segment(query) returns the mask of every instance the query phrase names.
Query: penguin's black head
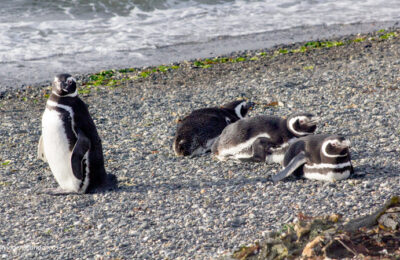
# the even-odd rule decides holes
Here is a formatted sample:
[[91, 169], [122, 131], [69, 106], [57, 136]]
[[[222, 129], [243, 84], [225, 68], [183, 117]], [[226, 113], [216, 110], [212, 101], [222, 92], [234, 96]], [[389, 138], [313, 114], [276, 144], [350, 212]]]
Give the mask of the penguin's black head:
[[59, 96], [76, 96], [77, 94], [76, 80], [69, 74], [60, 74], [55, 77], [55, 78], [53, 82], [53, 93]]
[[341, 136], [338, 136], [334, 135], [325, 139], [321, 147], [322, 153], [327, 157], [342, 157], [346, 156], [349, 152], [350, 142], [349, 140]]
[[192, 151], [192, 145], [191, 138], [185, 138], [181, 135], [179, 135], [175, 138], [173, 146], [174, 151], [177, 156], [187, 156], [191, 155]]
[[312, 134], [316, 131], [317, 127], [317, 123], [319, 122], [319, 118], [309, 113], [298, 113], [300, 114], [295, 114], [288, 117], [287, 120], [287, 126], [290, 132], [292, 132], [296, 137], [305, 136], [311, 134]]
[[246, 102], [245, 100], [241, 99], [242, 100], [237, 100], [223, 105], [222, 108], [228, 109], [234, 111], [235, 115], [240, 119], [244, 118], [248, 112], [254, 105], [254, 103], [252, 102]]

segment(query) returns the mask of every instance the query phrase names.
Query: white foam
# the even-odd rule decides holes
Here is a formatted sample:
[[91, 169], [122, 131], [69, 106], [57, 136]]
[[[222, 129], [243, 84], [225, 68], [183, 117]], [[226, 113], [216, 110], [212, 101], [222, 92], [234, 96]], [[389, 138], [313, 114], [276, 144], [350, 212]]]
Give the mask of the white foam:
[[[98, 4], [86, 4], [75, 2], [68, 4], [64, 2], [47, 6], [40, 6], [40, 10], [24, 9], [25, 15], [16, 19], [19, 6], [15, 3], [11, 4], [3, 3], [0, 21], [0, 37], [2, 44], [0, 51], [0, 60], [4, 62], [41, 59], [63, 54], [69, 55], [85, 52], [91, 52], [96, 55], [113, 53], [117, 51], [131, 51], [143, 48], [156, 47], [189, 42], [204, 42], [217, 37], [226, 36], [236, 36], [290, 28], [299, 26], [377, 21], [399, 20], [400, 4], [398, 0], [384, 0], [356, 2], [350, 0], [304, 1], [283, 0], [279, 1], [220, 1], [216, 4], [206, 4], [199, 1], [174, 1], [170, 0], [165, 2], [154, 2], [156, 8], [151, 11], [143, 11], [132, 1], [126, 1], [126, 5], [112, 6], [102, 6]], [[23, 6], [25, 1], [19, 1]]]
[[[13, 78], [18, 78], [19, 68], [24, 67], [25, 74], [30, 75], [29, 81], [39, 81], [33, 77], [45, 70], [52, 70], [46, 75], [40, 74], [40, 80], [48, 80], [54, 72], [75, 71], [93, 71], [115, 67], [128, 66], [135, 60], [139, 60], [143, 63], [158, 63], [157, 56], [142, 56], [142, 49], [154, 49], [165, 46], [189, 43], [201, 43], [220, 38], [275, 31], [304, 26], [341, 24], [393, 21], [400, 20], [400, 2], [396, 0], [371, 0], [355, 2], [351, 0], [302, 1], [298, 0], [265, 1], [231, 0], [210, 1], [190, 0], [142, 1], [115, 1], [108, 5], [106, 1], [97, 1], [90, 3], [86, 1], [39, 1], [34, 8], [29, 0], [3, 2], [0, 9], [0, 78], [15, 85]], [[11, 78], [6, 74], [11, 71], [15, 73]], [[6, 66], [2, 64], [15, 64], [15, 66]]]

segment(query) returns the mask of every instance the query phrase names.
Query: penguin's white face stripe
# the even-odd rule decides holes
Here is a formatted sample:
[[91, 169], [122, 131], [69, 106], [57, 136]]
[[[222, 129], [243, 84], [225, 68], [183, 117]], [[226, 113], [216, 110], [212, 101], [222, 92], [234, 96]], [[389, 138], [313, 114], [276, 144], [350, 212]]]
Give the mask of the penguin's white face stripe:
[[227, 117], [225, 117], [226, 123], [229, 124], [231, 123], [231, 120]]
[[60, 97], [60, 96], [57, 92], [53, 91], [52, 90], [52, 94], [56, 95], [56, 96]]
[[300, 132], [295, 130], [293, 126], [297, 120], [302, 120], [307, 121], [309, 120], [308, 117], [304, 116], [296, 116], [298, 117], [291, 118], [288, 123], [288, 127], [290, 131], [297, 135], [301, 136], [303, 135], [307, 135], [310, 133], [306, 132]]
[[61, 96], [59, 95], [54, 91], [52, 91], [52, 95], [53, 94], [59, 97], [76, 97], [78, 94], [77, 88], [74, 93], [72, 93], [65, 95]]
[[329, 172], [321, 174], [322, 173], [316, 172], [304, 172], [304, 177], [308, 179], [318, 180], [325, 181], [331, 181], [329, 182], [346, 179], [350, 176], [350, 170], [345, 170], [347, 171], [339, 172]]
[[351, 162], [350, 161], [346, 162], [337, 164], [328, 164], [324, 163], [311, 165], [305, 164], [304, 167], [310, 169], [327, 169], [325, 168], [332, 169], [339, 169], [351, 166]]
[[76, 97], [78, 95], [78, 91], [77, 88], [74, 92], [63, 96], [64, 97]]
[[55, 77], [54, 79], [54, 83], [57, 89], [57, 90], [61, 91], [61, 87], [60, 83], [61, 83], [58, 77]]
[[76, 131], [75, 133], [74, 120], [74, 113], [71, 107], [65, 105], [59, 104], [58, 103], [51, 100], [48, 100], [46, 104], [47, 105], [51, 107], [57, 107], [65, 110], [70, 114], [72, 127], [72, 131], [74, 132], [75, 136], [77, 136]]
[[243, 150], [247, 148], [253, 144], [255, 140], [261, 137], [270, 138], [270, 135], [266, 134], [268, 133], [263, 133], [261, 134], [256, 136], [250, 139], [245, 142], [229, 148], [220, 150], [218, 152], [219, 156], [225, 156], [238, 154]]
[[68, 77], [66, 81], [68, 83], [70, 83], [75, 82], [76, 84], [76, 81], [74, 77]]
[[347, 156], [347, 153], [342, 155], [340, 154], [328, 154], [326, 150], [328, 145], [331, 144], [337, 146], [347, 145], [345, 146], [349, 147], [350, 143], [350, 142], [351, 141], [347, 140], [341, 142], [338, 140], [326, 140], [328, 141], [324, 141], [321, 147], [322, 154], [326, 157], [333, 158], [339, 157], [343, 157]]
[[244, 102], [240, 103], [237, 107], [236, 105], [235, 111], [236, 115], [241, 119], [244, 117], [242, 116], [241, 111], [242, 107], [246, 105], [246, 102]]

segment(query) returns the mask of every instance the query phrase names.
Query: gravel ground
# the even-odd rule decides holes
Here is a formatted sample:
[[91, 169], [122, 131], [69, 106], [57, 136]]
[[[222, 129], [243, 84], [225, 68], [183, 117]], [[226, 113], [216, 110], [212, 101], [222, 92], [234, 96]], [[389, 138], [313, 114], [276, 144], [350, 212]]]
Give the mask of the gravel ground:
[[[88, 105], [103, 141], [107, 171], [116, 174], [119, 179], [119, 190], [107, 193], [61, 196], [39, 195], [38, 190], [57, 186], [47, 164], [36, 159], [36, 148], [40, 133], [40, 121], [45, 105], [44, 88], [34, 88], [4, 94], [0, 102], [1, 123], [0, 178], [0, 256], [4, 258], [107, 258], [174, 259], [213, 258], [261, 238], [265, 231], [279, 229], [284, 222], [293, 220], [299, 211], [310, 216], [340, 213], [349, 218], [370, 213], [392, 195], [399, 194], [400, 174], [399, 150], [400, 72], [400, 37], [385, 40], [371, 40], [301, 53], [279, 54], [271, 59], [270, 55], [277, 49], [267, 51], [267, 55], [255, 61], [218, 64], [206, 69], [192, 68], [191, 63], [183, 62], [181, 68], [165, 73], [156, 73], [145, 79], [129, 81], [124, 86], [111, 90], [104, 88], [81, 97]], [[296, 111], [310, 111], [323, 118], [318, 132], [343, 134], [351, 139], [353, 163], [358, 177], [333, 183], [292, 179], [273, 185], [269, 178], [279, 170], [278, 165], [220, 162], [207, 155], [194, 158], [178, 158], [174, 156], [171, 146], [176, 127], [176, 120], [194, 109], [225, 103], [243, 96], [257, 104], [248, 116], [266, 114], [283, 116]], [[282, 102], [280, 106], [268, 105], [276, 101]]]

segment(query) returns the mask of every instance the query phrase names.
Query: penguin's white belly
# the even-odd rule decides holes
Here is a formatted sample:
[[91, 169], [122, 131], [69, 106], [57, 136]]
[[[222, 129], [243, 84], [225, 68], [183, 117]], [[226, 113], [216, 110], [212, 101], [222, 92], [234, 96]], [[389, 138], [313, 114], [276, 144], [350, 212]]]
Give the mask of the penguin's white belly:
[[269, 163], [277, 163], [282, 164], [284, 159], [285, 154], [282, 152], [273, 152], [272, 155], [268, 156], [266, 156], [266, 162]]
[[324, 163], [311, 165], [307, 164], [305, 164], [303, 169], [304, 175], [305, 178], [310, 179], [326, 181], [331, 181], [329, 182], [336, 181], [346, 179], [350, 176], [350, 170], [345, 169], [351, 166], [351, 162], [343, 162], [345, 163], [333, 164], [328, 164]]
[[74, 192], [78, 192], [80, 187], [81, 181], [74, 176], [71, 164], [71, 159], [72, 151], [69, 150], [69, 144], [65, 130], [64, 124], [61, 118], [61, 114], [54, 110], [46, 109], [43, 115], [42, 122], [42, 131], [44, 152], [52, 172], [57, 182], [63, 190]]
[[229, 145], [226, 147], [222, 147], [220, 148], [217, 156], [216, 156], [219, 160], [224, 161], [229, 158], [236, 159], [234, 160], [239, 160], [251, 158], [254, 156], [251, 148], [253, 144], [257, 139], [262, 137], [269, 138], [271, 136], [266, 133], [262, 133], [243, 142], [232, 146], [233, 145]]
[[206, 146], [205, 147], [201, 146], [200, 146], [194, 150], [193, 149], [192, 156], [197, 155], [205, 154], [206, 153], [211, 150], [211, 148], [213, 144], [217, 138], [217, 137], [210, 139], [206, 142]]
[[319, 180], [323, 181], [327, 181], [331, 182], [346, 179], [350, 176], [350, 171], [348, 170], [343, 171], [345, 172], [337, 172], [331, 171], [326, 173], [312, 172], [304, 172], [304, 177], [308, 179]]

